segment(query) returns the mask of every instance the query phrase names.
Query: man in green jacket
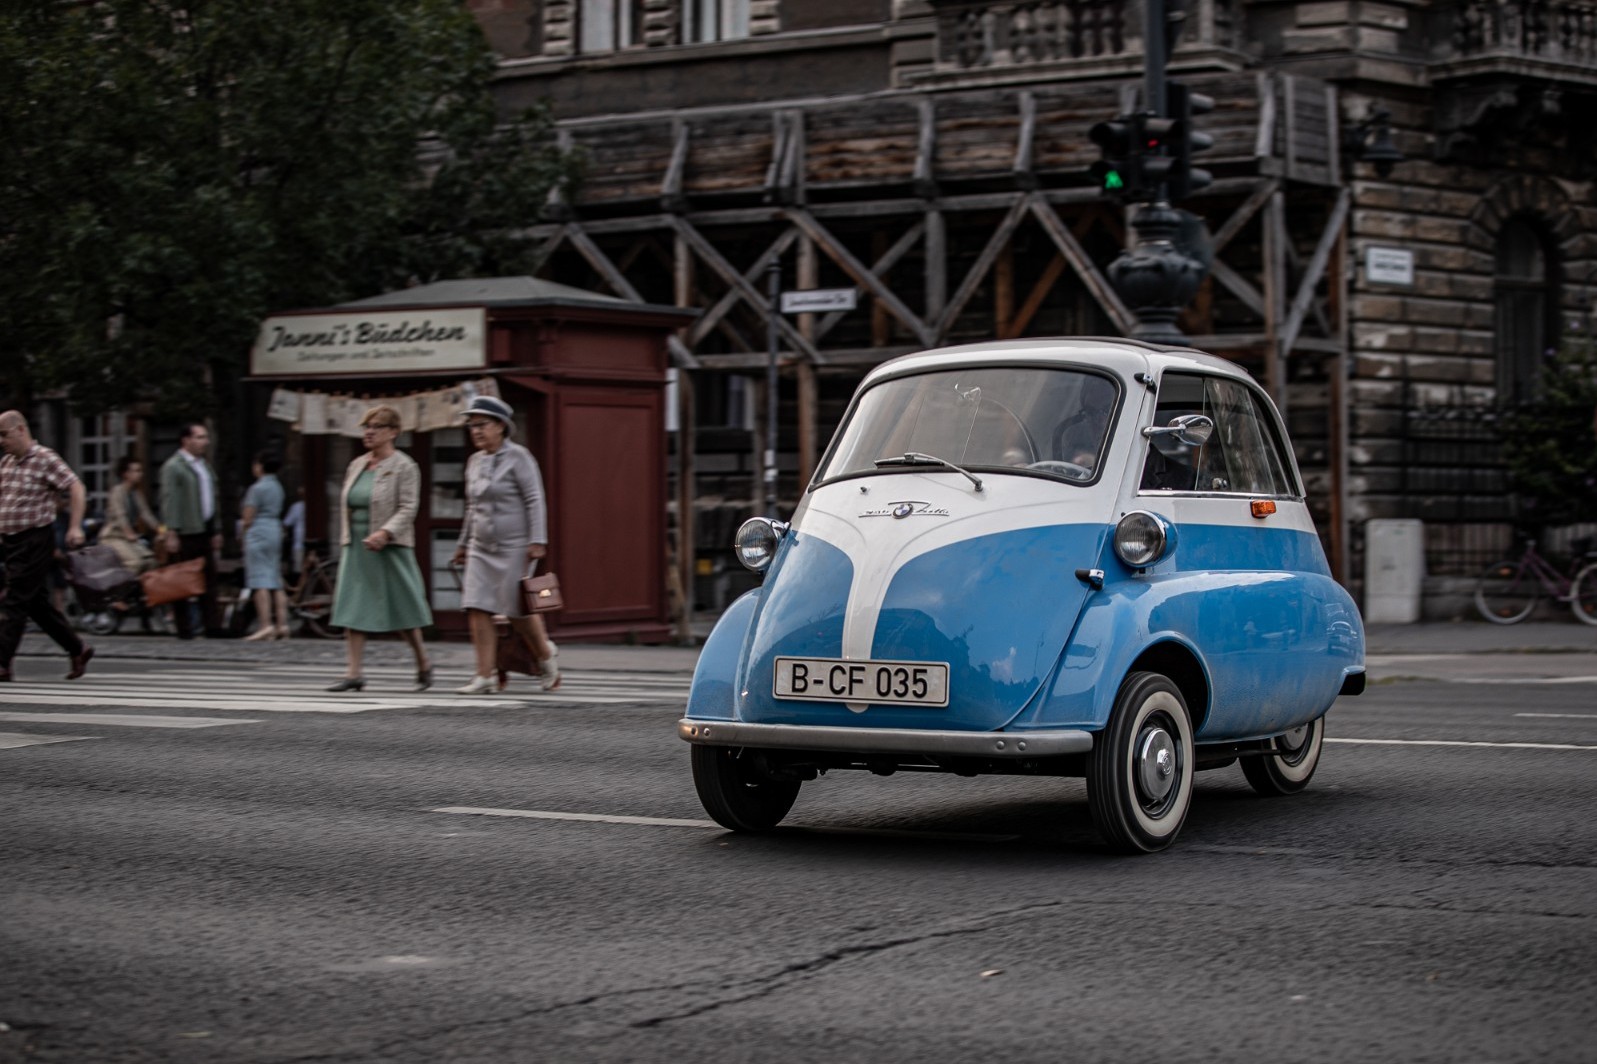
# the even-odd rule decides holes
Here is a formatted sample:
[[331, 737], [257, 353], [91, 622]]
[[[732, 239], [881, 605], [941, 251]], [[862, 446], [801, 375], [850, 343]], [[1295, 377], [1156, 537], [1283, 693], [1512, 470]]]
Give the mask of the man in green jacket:
[[[165, 544], [170, 557], [175, 553], [177, 561], [204, 558], [205, 590], [199, 600], [201, 624], [208, 635], [219, 631], [216, 589], [216, 556], [222, 545], [219, 516], [217, 476], [205, 457], [210, 445], [208, 429], [202, 423], [192, 422], [184, 425], [179, 448], [163, 465], [160, 474], [160, 515], [165, 524]], [[174, 605], [178, 638], [191, 640], [196, 633], [191, 599]]]

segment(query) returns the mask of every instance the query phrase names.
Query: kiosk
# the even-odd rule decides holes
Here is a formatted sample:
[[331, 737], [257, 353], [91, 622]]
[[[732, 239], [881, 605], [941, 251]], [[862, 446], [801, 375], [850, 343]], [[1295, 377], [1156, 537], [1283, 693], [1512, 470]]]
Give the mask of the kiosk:
[[530, 449], [541, 467], [547, 497], [550, 541], [546, 567], [560, 576], [567, 606], [547, 619], [551, 632], [566, 639], [664, 641], [672, 636], [666, 587], [666, 339], [694, 317], [695, 311], [641, 304], [526, 276], [439, 282], [340, 305], [273, 315], [264, 322], [251, 356], [251, 373], [268, 417], [286, 425], [287, 458], [305, 486], [308, 537], [337, 551], [337, 508], [344, 469], [361, 448], [356, 422], [367, 407], [383, 401], [399, 409], [406, 429], [398, 444], [422, 467], [423, 492], [416, 524], [417, 551], [440, 632], [464, 632], [457, 582], [448, 567], [463, 516], [463, 470], [470, 448], [458, 415], [478, 390], [499, 395], [517, 411], [516, 439]]

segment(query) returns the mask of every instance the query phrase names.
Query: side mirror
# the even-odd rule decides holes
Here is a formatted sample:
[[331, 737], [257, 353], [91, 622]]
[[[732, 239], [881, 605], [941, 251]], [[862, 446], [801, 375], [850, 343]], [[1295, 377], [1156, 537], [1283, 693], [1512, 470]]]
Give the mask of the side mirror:
[[1205, 444], [1213, 434], [1215, 424], [1209, 417], [1200, 414], [1179, 415], [1166, 426], [1150, 426], [1144, 429], [1143, 433], [1146, 437], [1153, 438], [1168, 436], [1188, 446], [1199, 447]]

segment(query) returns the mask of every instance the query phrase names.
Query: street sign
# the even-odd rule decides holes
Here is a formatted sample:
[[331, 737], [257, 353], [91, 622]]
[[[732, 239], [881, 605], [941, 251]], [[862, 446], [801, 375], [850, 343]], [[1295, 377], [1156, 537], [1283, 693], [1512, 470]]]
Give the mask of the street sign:
[[857, 305], [857, 290], [853, 288], [817, 289], [797, 291], [786, 291], [781, 294], [781, 311], [785, 314], [808, 313], [819, 313], [854, 310]]
[[1366, 281], [1376, 283], [1409, 286], [1414, 285], [1414, 255], [1412, 250], [1371, 246], [1366, 249]]

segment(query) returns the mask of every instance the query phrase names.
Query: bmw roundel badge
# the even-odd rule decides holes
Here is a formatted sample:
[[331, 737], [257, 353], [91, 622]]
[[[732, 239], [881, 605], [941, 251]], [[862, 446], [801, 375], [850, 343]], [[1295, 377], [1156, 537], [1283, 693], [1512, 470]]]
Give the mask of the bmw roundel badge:
[[905, 518], [915, 511], [912, 504], [908, 502], [900, 502], [894, 508], [892, 512], [894, 518], [899, 519]]

